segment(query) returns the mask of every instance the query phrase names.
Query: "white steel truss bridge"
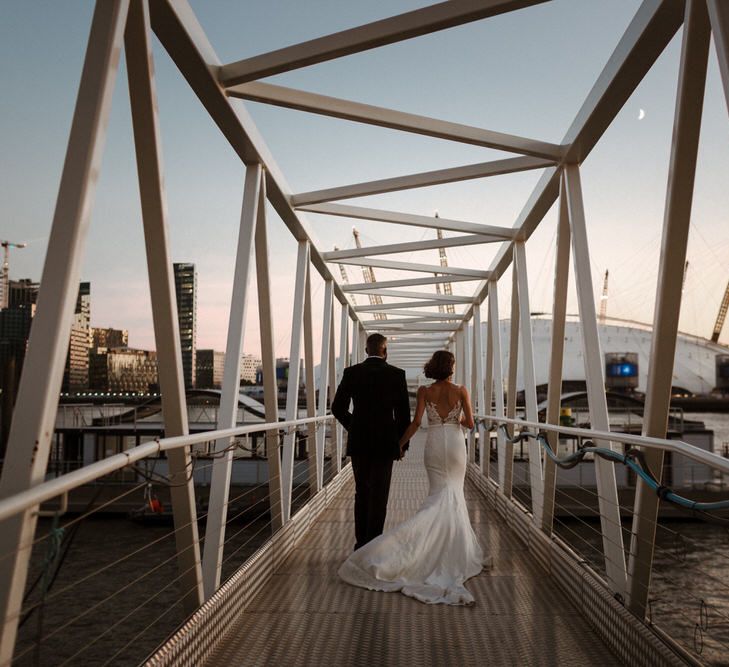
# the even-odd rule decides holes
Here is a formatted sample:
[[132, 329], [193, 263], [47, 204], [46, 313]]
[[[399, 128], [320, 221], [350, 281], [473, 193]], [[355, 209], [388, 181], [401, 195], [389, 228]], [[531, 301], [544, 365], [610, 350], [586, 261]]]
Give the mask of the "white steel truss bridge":
[[[469, 387], [479, 419], [467, 439], [469, 507], [480, 534], [512, 552], [511, 588], [501, 599], [496, 580], [475, 586], [489, 599], [505, 601], [500, 613], [529, 616], [529, 629], [509, 623], [489, 639], [504, 664], [570, 659], [605, 664], [697, 664], [699, 655], [650, 622], [651, 579], [660, 497], [648, 483], [636, 484], [628, 542], [623, 537], [614, 458], [595, 457], [601, 573], [554, 533], [557, 464], [545, 451], [556, 448], [559, 435], [589, 438], [598, 447], [618, 453], [637, 446], [649, 471], [660, 471], [666, 451], [727, 474], [728, 461], [666, 436], [683, 273], [690, 222], [705, 81], [711, 36], [729, 109], [729, 3], [724, 0], [643, 0], [559, 144], [274, 85], [261, 79], [513, 11], [526, 11], [545, 0], [450, 0], [235, 62], [221, 63], [186, 0], [98, 0], [94, 12], [41, 283], [40, 296], [19, 389], [0, 486], [0, 666], [13, 660], [40, 504], [149, 457], [166, 455], [169, 465], [179, 592], [188, 620], [149, 659], [151, 664], [200, 665], [207, 660], [236, 664], [393, 663], [408, 660], [399, 648], [384, 648], [353, 624], [343, 630], [330, 617], [359, 606], [376, 630], [376, 619], [417, 613], [404, 601], [384, 602], [334, 583], [333, 569], [350, 544], [351, 469], [343, 455], [343, 432], [331, 419], [327, 404], [345, 366], [363, 359], [365, 336], [375, 330], [389, 335], [390, 362], [414, 369], [435, 349], [449, 348], [457, 357], [457, 381]], [[75, 300], [120, 57], [126, 62], [166, 436], [54, 479], [45, 479]], [[587, 231], [589, 215], [582, 202], [581, 166], [675, 34], [682, 34], [643, 435], [610, 432]], [[151, 40], [156, 37], [245, 167], [221, 401], [216, 431], [189, 435], [175, 301]], [[246, 109], [245, 100], [507, 152], [513, 157], [304, 192], [292, 192]], [[298, 243], [290, 337], [290, 372], [285, 415], [274, 400], [265, 400], [266, 424], [237, 425], [238, 380], [251, 278], [255, 270], [266, 396], [276, 396], [270, 250], [267, 236], [266, 203], [270, 204]], [[525, 171], [538, 170], [542, 176], [510, 227], [338, 203], [359, 197]], [[235, 437], [265, 430], [271, 537], [233, 576], [222, 582]], [[553, 205], [558, 207], [549, 393], [545, 417], [540, 421], [537, 404], [526, 253], [530, 238]], [[467, 628], [439, 635], [449, 650], [441, 654], [431, 635], [406, 624], [408, 650], [418, 664], [445, 664], [448, 655], [471, 665], [487, 658], [483, 632], [489, 621], [432, 608], [423, 613], [421, 628]], [[591, 428], [571, 429], [559, 423], [567, 292], [571, 265], [577, 290]], [[308, 213], [381, 222], [384, 237], [392, 224], [450, 232], [446, 238], [327, 251], [312, 242]], [[492, 264], [475, 269], [387, 258], [421, 250], [496, 243]], [[212, 478], [203, 540], [190, 470], [195, 446], [213, 441]], [[425, 487], [415, 459], [396, 472], [391, 508], [393, 520], [405, 518]], [[296, 433], [307, 436], [309, 502], [294, 512], [293, 483]], [[374, 283], [338, 283], [334, 264], [393, 269], [408, 276]], [[518, 433], [527, 438], [529, 500], [513, 493], [513, 441]], [[512, 277], [510, 340], [502, 340], [498, 321], [500, 280]], [[312, 272], [324, 279], [323, 318], [312, 319]], [[469, 296], [442, 294], [432, 286], [448, 282], [474, 284]], [[517, 413], [517, 362], [525, 369], [524, 414]], [[303, 358], [308, 417], [298, 416], [298, 389]], [[314, 327], [321, 330], [320, 373], [315, 378]], [[380, 295], [382, 303], [356, 305], [352, 295]], [[531, 650], [516, 635], [536, 632]], [[296, 625], [316, 613], [316, 627]], [[501, 368], [504, 346], [510, 349], [508, 368]], [[552, 624], [535, 622], [552, 612]], [[455, 313], [437, 309], [453, 303]]]

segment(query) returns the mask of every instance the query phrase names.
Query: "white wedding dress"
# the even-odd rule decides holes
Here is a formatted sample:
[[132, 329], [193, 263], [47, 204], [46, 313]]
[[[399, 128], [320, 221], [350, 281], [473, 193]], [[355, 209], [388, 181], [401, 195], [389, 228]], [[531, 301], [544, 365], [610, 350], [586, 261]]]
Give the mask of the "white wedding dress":
[[429, 482], [429, 494], [415, 515], [379, 536], [351, 554], [337, 572], [343, 580], [354, 585], [377, 591], [400, 591], [423, 602], [462, 605], [473, 603], [474, 599], [463, 583], [491, 564], [491, 559], [485, 556], [471, 525], [464, 495], [464, 481], [466, 469], [466, 449], [460, 419], [462, 407], [460, 399], [445, 418], [440, 417], [434, 404], [426, 401], [428, 427], [424, 455], [424, 462]]

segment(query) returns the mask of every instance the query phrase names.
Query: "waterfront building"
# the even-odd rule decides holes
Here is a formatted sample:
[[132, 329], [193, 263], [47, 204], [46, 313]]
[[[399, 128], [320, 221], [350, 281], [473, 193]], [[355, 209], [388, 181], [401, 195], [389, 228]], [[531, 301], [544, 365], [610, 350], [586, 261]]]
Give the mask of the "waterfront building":
[[260, 357], [252, 354], [244, 354], [241, 359], [240, 374], [240, 380], [250, 383], [257, 383], [257, 373], [262, 364], [262, 361]]
[[[289, 368], [290, 364], [288, 358], [276, 358], [276, 379], [279, 390], [284, 390], [288, 387]], [[262, 365], [258, 366], [256, 374], [256, 384], [263, 385], [263, 370]], [[304, 381], [304, 372], [303, 359], [300, 362], [300, 371], [299, 375], [300, 379], [300, 385], [303, 385]]]
[[128, 330], [109, 328], [91, 327], [91, 341], [90, 348], [93, 350], [100, 348], [121, 348], [128, 347]]
[[197, 274], [194, 263], [173, 263], [181, 349], [184, 380], [186, 389], [195, 387], [196, 339]]
[[90, 286], [89, 281], [80, 283], [70, 336], [69, 346], [62, 388], [63, 392], [71, 393], [86, 390], [89, 385], [89, 349], [91, 341], [90, 314], [91, 307]]
[[106, 393], [123, 392], [146, 393], [158, 391], [158, 369], [156, 352], [123, 347], [113, 349], [99, 348], [90, 353], [90, 390]]
[[211, 349], [201, 349], [196, 351], [196, 388], [201, 389], [220, 389], [222, 384], [225, 359], [225, 353]]

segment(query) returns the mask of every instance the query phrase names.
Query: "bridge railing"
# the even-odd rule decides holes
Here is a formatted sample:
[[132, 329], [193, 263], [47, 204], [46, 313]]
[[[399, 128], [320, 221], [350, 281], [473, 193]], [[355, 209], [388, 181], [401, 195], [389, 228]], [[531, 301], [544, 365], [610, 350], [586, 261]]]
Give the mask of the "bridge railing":
[[[729, 585], [721, 572], [729, 565], [729, 557], [721, 547], [729, 527], [729, 498], [701, 496], [695, 499], [681, 495], [696, 496], [696, 491], [662, 484], [660, 471], [652, 471], [646, 464], [643, 452], [652, 449], [684, 458], [692, 464], [718, 473], [722, 479], [729, 471], [729, 460], [684, 441], [593, 429], [564, 426], [494, 415], [477, 415], [476, 420], [484, 436], [474, 456], [483, 474], [490, 479], [501, 502], [514, 503], [527, 513], [535, 527], [549, 539], [568, 545], [583, 566], [591, 568], [596, 579], [620, 602], [628, 607], [627, 591], [639, 585], [648, 601], [648, 613], [644, 621], [668, 643], [683, 651], [685, 659], [713, 661], [729, 653], [729, 640], [726, 631], [729, 624], [725, 601], [729, 596]], [[636, 549], [636, 540], [645, 539], [628, 528], [635, 512], [634, 501], [635, 487], [642, 484], [676, 509], [671, 518], [699, 519], [692, 524], [658, 519], [652, 522], [653, 533], [649, 545], [656, 563], [650, 581], [631, 584], [629, 570], [624, 591], [615, 590], [606, 574], [615, 550], [625, 557]], [[576, 466], [593, 466], [597, 457], [612, 461], [616, 467], [624, 465], [632, 471], [636, 484], [620, 487], [616, 504], [600, 496], [594, 475], [592, 484], [577, 483], [574, 476], [563, 480], [564, 471]], [[543, 475], [536, 478], [514, 460], [514, 444], [524, 440], [539, 444], [538, 456]], [[560, 437], [579, 439], [577, 450], [565, 456], [557, 454], [557, 442]], [[618, 528], [625, 541], [618, 545], [611, 543], [609, 525], [616, 515], [620, 518]], [[719, 525], [712, 535], [706, 531], [706, 522]], [[603, 512], [606, 503], [611, 512]]]
[[[225, 580], [273, 537], [286, 532], [299, 511], [341, 473], [341, 433], [333, 424], [333, 416], [327, 414], [308, 418], [252, 424], [189, 435], [155, 439], [66, 474], [45, 481], [25, 491], [0, 500], [0, 523], [28, 512], [49, 518], [17, 551], [0, 554], [0, 560], [17, 559], [23, 551], [30, 564], [29, 583], [15, 612], [2, 619], [6, 627], [13, 625], [18, 637], [17, 649], [3, 647], [16, 660], [51, 653], [68, 661], [123, 657], [141, 662], [188, 614], [182, 602], [191, 592], [191, 586], [200, 587], [205, 570]], [[201, 468], [218, 466], [238, 445], [237, 437], [263, 432], [267, 433], [268, 476], [262, 482], [227, 495], [223, 511], [213, 514], [214, 506], [200, 501], [210, 487], [197, 487], [192, 526], [175, 516], [174, 528], [168, 529], [153, 524], [169, 520], [155, 514], [156, 491], [172, 491], [177, 484], [187, 484]], [[101, 528], [97, 541], [111, 543], [104, 547], [89, 545], [92, 561], [79, 570], [72, 565], [75, 558], [83, 558], [77, 533], [82, 524], [87, 529], [114, 503], [136, 502], [149, 509], [143, 518], [154, 525], [135, 531], [117, 523]], [[154, 471], [158, 460], [176, 450], [194, 451], [196, 446], [223, 441], [229, 443], [226, 448], [216, 450], [213, 458], [192, 456], [183, 480]], [[300, 469], [287, 471], [282, 456], [285, 442], [298, 431], [307, 446], [309, 474]], [[93, 485], [92, 498], [82, 513], [64, 516], [69, 494], [86, 485]], [[95, 483], [123, 469], [132, 472], [134, 480], [122, 486]], [[193, 572], [179, 568], [180, 554], [197, 549], [202, 561], [193, 562]], [[218, 541], [204, 549], [211, 522], [217, 521]], [[41, 504], [62, 498], [60, 511], [40, 510]], [[129, 538], [129, 545], [115, 542], [114, 529]], [[284, 558], [291, 546], [289, 538], [275, 557]], [[208, 528], [202, 536], [196, 530], [201, 519]], [[183, 538], [192, 532], [195, 541], [187, 544]], [[62, 568], [72, 546], [75, 550]], [[211, 598], [217, 587], [205, 596]]]

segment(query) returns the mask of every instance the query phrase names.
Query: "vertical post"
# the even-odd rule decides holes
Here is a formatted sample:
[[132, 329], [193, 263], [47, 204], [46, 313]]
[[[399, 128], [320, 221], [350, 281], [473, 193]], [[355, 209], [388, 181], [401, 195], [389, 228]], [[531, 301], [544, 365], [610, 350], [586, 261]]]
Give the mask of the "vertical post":
[[[304, 331], [304, 356], [307, 417], [316, 417], [316, 391], [313, 346], [313, 332], [311, 286], [311, 271], [307, 271], [305, 280], [304, 317], [303, 325]], [[318, 490], [317, 482], [318, 478], [317, 472], [319, 467], [316, 442], [317, 428], [315, 423], [309, 423], [307, 427], [307, 461], [309, 492], [312, 497]]]
[[[328, 386], [332, 399], [337, 386], [337, 367], [336, 346], [334, 318], [334, 313], [332, 309], [332, 316], [330, 320], [329, 370]], [[329, 432], [330, 458], [335, 466], [337, 465], [335, 460], [337, 451], [340, 447], [338, 440], [339, 433], [337, 427], [338, 422], [334, 418], [331, 422]], [[332, 451], [332, 437], [334, 441], [334, 451]], [[339, 466], [337, 466], [337, 471], [339, 470]]]
[[[494, 378], [494, 347], [490, 312], [491, 308], [490, 301], [487, 306], [486, 315], [487, 323], [485, 385], [484, 400], [482, 410], [483, 414], [488, 415], [493, 414]], [[490, 473], [490, 441], [493, 422], [488, 420], [482, 425], [483, 433], [480, 432], [482, 439], [482, 454], [481, 471], [483, 475], [488, 477]], [[503, 385], [501, 388], [503, 401]], [[483, 460], [485, 450], [486, 460]]]
[[[318, 416], [325, 416], [327, 408], [327, 389], [329, 373], [331, 333], [333, 290], [333, 280], [325, 280], [325, 286], [321, 348], [319, 393], [318, 402]], [[317, 491], [323, 487], [323, 474], [324, 452], [327, 426], [326, 422], [319, 422], [318, 427], [316, 444], [317, 450]]]
[[[473, 375], [472, 370], [472, 343], [473, 329], [472, 322], [467, 322], [464, 326], [464, 372], [463, 383], [471, 395], [472, 404], [476, 399], [475, 393], [472, 390]], [[467, 449], [467, 460], [470, 462], [475, 462], [475, 435], [472, 429], [468, 434], [466, 439]]]
[[[690, 0], [686, 7], [670, 162], [663, 227], [663, 235], [656, 296], [643, 432], [647, 437], [665, 437], [670, 406], [670, 399], [681, 299], [682, 275], [688, 239], [703, 102], [710, 33], [708, 16], [703, 2]], [[629, 609], [642, 620], [645, 615], [650, 583], [659, 498], [639, 482], [636, 491], [629, 561]], [[644, 451], [647, 464], [657, 478], [662, 478], [663, 451], [648, 449]]]
[[[248, 302], [248, 287], [252, 261], [253, 241], [257, 222], [261, 176], [262, 172], [259, 163], [246, 167], [243, 197], [228, 325], [223, 378], [217, 421], [217, 429], [228, 429], [236, 426], [239, 400], [240, 366], [243, 348], [246, 314]], [[206, 599], [210, 597], [220, 585], [221, 567], [224, 549], [229, 492], [233, 453], [230, 447], [233, 438], [216, 439], [214, 447], [219, 456], [213, 462], [203, 556], [203, 580]]]
[[[520, 328], [523, 376], [526, 415], [527, 421], [538, 422], [535, 371], [528, 282], [525, 243], [519, 240], [514, 242], [514, 264], [518, 286], [518, 297], [520, 312]], [[543, 501], [542, 456], [541, 444], [533, 438], [529, 438], [528, 443], [531, 498], [533, 519], [537, 525], [541, 525]]]
[[[473, 326], [472, 378], [471, 390], [472, 400], [474, 404], [474, 410], [482, 414], [486, 412], [484, 401], [484, 382], [483, 373], [482, 340], [480, 305], [474, 303]], [[485, 430], [483, 422], [479, 422], [477, 427], [480, 452], [479, 453], [479, 466], [482, 474], [488, 475], [488, 448], [484, 446], [484, 438]], [[475, 446], [472, 447], [475, 453]], [[483, 461], [486, 456], [486, 462]]]
[[465, 374], [465, 366], [464, 364], [465, 360], [464, 347], [465, 329], [468, 324], [463, 324], [461, 328], [456, 333], [456, 350], [455, 354], [456, 358], [456, 365], [455, 382], [458, 384], [464, 384]]
[[[0, 483], [0, 497], [9, 497], [42, 482], [46, 471], [79, 281], [81, 266], [101, 161], [128, 5], [126, 0], [96, 3], [78, 93], [40, 288], [38, 303], [18, 391]], [[3, 624], [0, 636], [0, 663], [10, 663], [13, 653], [37, 515], [36, 509], [31, 508], [0, 524], [0, 553], [9, 555], [0, 560], [0, 616]]]
[[[135, 2], [130, 5], [125, 34], [125, 49], [137, 166], [155, 339], [158, 353], [160, 386], [165, 435], [171, 437], [188, 434], [187, 405], [182, 365], [173, 270], [169, 246], [166, 205], [151, 41], [148, 2]], [[179, 577], [183, 606], [189, 615], [204, 601], [194, 483], [190, 471], [191, 460], [189, 448], [179, 448], [167, 452], [171, 480], [170, 492], [174, 521]]]
[[[338, 364], [337, 371], [337, 385], [341, 381], [346, 364], [349, 345], [349, 325], [349, 316], [347, 304], [343, 304], [341, 309], [340, 330], [340, 343]], [[338, 473], [341, 469], [343, 448], [344, 430], [342, 425], [336, 422], [336, 469]]]
[[[298, 411], [302, 339], [303, 329], [306, 277], [309, 270], [309, 257], [310, 253], [309, 242], [305, 240], [299, 242], [298, 247], [297, 266], [295, 279], [294, 298], [289, 357], [289, 368], [286, 405], [286, 421], [295, 420], [298, 416]], [[282, 502], [283, 500], [282, 517], [284, 523], [290, 519], [294, 463], [294, 451], [297, 427], [291, 427], [285, 436], [282, 458], [281, 474]]]
[[[552, 316], [551, 345], [546, 420], [548, 424], [558, 425], [560, 415], [562, 375], [564, 348], [564, 339], [570, 253], [570, 232], [564, 175], [561, 179], [556, 247], [555, 271]], [[544, 458], [544, 484], [542, 530], [551, 537], [553, 527], [554, 509], [557, 476], [556, 465], [548, 456]], [[547, 437], [553, 451], [557, 452], [559, 440], [558, 433], [548, 432]]]
[[[507, 384], [507, 393], [506, 416], [512, 419], [516, 417], [517, 383], [518, 363], [519, 326], [520, 321], [519, 308], [519, 294], [517, 280], [517, 272], [514, 264], [512, 266], [512, 285], [510, 319], [509, 362]], [[507, 443], [505, 448], [508, 459], [505, 464], [511, 468], [511, 473], [505, 478], [508, 485], [508, 494], [506, 486], [503, 491], [507, 497], [511, 497], [513, 477], [513, 443]], [[507, 425], [507, 432], [510, 438], [514, 436], [514, 425]]]
[[719, 64], [719, 68], [722, 81], [728, 112], [729, 110], [729, 6], [725, 0], [707, 0], [707, 6]]
[[[264, 400], [265, 418], [268, 423], [278, 422], [278, 387], [276, 373], [273, 320], [269, 271], [269, 259], [267, 237], [266, 212], [265, 175], [262, 175], [259, 193], [258, 214], [255, 233], [255, 249], [258, 295], [260, 333], [264, 390]], [[268, 481], [272, 531], [273, 533], [283, 525], [281, 482], [281, 461], [279, 447], [279, 431], [277, 427], [266, 431], [266, 454], [268, 466]]]
[[[578, 165], [567, 165], [564, 170], [571, 232], [574, 269], [580, 318], [586, 383], [591, 427], [596, 430], [609, 431], [610, 427], [604, 383], [604, 365], [599, 341], [589, 252], [579, 170]], [[595, 466], [607, 578], [611, 590], [621, 596], [625, 596], [626, 572], [614, 463], [596, 457]], [[612, 443], [596, 441], [596, 445], [613, 447]]]
[[[498, 284], [496, 280], [489, 280], [488, 285], [489, 315], [489, 325], [491, 334], [493, 371], [494, 397], [494, 414], [498, 417], [504, 417], [504, 395], [502, 365], [501, 340], [498, 310]], [[511, 497], [513, 464], [513, 445], [507, 442], [499, 423], [495, 421], [497, 430], [497, 443], [498, 467], [500, 491], [507, 497]]]

